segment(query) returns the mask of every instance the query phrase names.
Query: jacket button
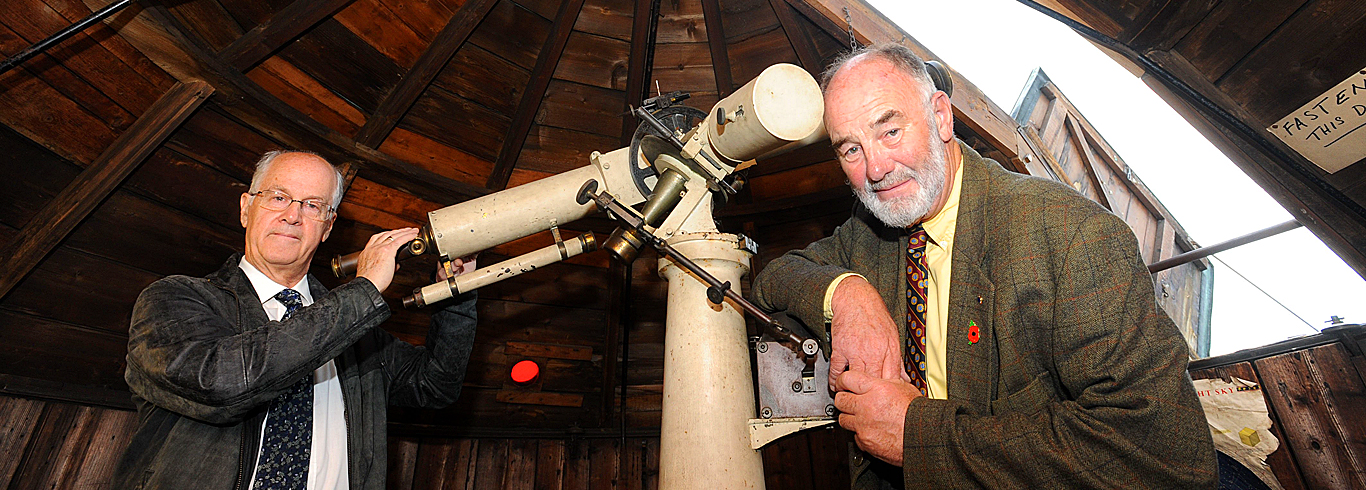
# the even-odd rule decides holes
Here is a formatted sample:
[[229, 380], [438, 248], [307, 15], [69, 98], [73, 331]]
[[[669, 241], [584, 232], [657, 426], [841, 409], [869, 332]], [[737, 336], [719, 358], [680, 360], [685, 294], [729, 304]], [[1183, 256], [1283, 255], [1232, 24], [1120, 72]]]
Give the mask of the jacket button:
[[853, 449], [852, 460], [855, 467], [863, 466], [866, 461], [864, 454], [861, 450]]

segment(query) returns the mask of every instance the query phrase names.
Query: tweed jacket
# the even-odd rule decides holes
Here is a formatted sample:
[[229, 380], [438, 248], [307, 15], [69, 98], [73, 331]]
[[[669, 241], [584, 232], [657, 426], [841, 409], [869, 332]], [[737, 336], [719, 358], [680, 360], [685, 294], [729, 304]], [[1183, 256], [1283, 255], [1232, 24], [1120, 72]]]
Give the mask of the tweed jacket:
[[460, 393], [474, 336], [476, 302], [473, 293], [458, 298], [433, 315], [425, 346], [411, 346], [376, 327], [391, 315], [389, 308], [374, 285], [363, 277], [329, 291], [311, 275], [307, 279], [316, 301], [283, 321], [270, 321], [246, 274], [239, 268], [240, 252], [209, 277], [168, 276], [147, 287], [137, 299], [131, 322], [126, 378], [139, 412], [139, 425], [113, 477], [113, 489], [246, 489], [260, 448], [260, 431], [269, 403], [301, 378], [334, 358], [342, 391], [347, 431], [348, 479], [351, 490], [385, 489], [387, 465], [386, 405], [391, 404], [435, 409], [452, 403]]
[[[947, 329], [948, 400], [914, 399], [905, 414], [904, 459], [900, 473], [878, 460], [852, 465], [855, 487], [958, 488], [1214, 488], [1217, 477], [1215, 455], [1205, 421], [1186, 369], [1189, 352], [1176, 326], [1156, 305], [1152, 281], [1141, 259], [1134, 236], [1124, 221], [1062, 184], [1010, 172], [958, 141], [963, 153], [963, 176], [953, 253]], [[808, 325], [824, 325], [824, 292], [836, 275], [850, 271], [864, 275], [881, 294], [905, 339], [907, 233], [887, 227], [859, 205], [853, 216], [826, 238], [774, 260], [756, 277], [755, 296], [761, 308], [788, 312]], [[967, 333], [973, 323], [980, 330], [975, 342]]]

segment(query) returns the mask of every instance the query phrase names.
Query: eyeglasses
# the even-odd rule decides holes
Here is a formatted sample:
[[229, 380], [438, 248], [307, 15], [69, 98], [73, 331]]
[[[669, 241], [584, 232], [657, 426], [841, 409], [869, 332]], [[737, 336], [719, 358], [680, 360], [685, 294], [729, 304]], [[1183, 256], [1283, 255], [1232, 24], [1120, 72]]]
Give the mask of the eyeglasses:
[[248, 194], [254, 197], [262, 197], [260, 204], [263, 208], [274, 211], [282, 211], [287, 209], [295, 202], [301, 203], [301, 214], [305, 217], [318, 221], [326, 221], [333, 216], [334, 210], [321, 199], [312, 199], [298, 200], [283, 192], [275, 190], [263, 190]]

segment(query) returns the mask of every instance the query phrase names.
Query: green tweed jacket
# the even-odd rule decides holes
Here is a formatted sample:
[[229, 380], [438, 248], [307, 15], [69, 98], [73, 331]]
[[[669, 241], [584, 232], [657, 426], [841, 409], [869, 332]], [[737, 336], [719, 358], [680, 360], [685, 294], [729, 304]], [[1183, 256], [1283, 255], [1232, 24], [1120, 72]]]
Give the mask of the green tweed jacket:
[[[1134, 235], [1123, 221], [1061, 183], [1009, 172], [959, 141], [963, 154], [963, 179], [953, 254], [947, 337], [948, 400], [915, 399], [906, 412], [903, 468], [899, 472], [879, 461], [853, 463], [854, 488], [1128, 488], [1215, 488], [1217, 479], [1216, 458], [1204, 417], [1187, 373], [1188, 349], [1173, 322], [1156, 305], [1151, 278], [1142, 262]], [[904, 337], [906, 302], [905, 258], [908, 238], [903, 229], [889, 229], [859, 205], [853, 215], [830, 236], [772, 261], [757, 277], [754, 293], [761, 308], [783, 310], [810, 325], [824, 325], [823, 292], [837, 275], [851, 270], [865, 276], [881, 293]], [[968, 332], [974, 322], [981, 338], [971, 343]]]

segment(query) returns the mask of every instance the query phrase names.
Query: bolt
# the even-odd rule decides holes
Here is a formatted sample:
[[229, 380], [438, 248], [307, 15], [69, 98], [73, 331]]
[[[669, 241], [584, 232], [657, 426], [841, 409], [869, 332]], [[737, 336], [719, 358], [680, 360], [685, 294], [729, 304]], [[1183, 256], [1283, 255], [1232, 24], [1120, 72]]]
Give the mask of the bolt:
[[828, 404], [825, 409], [825, 412], [827, 416], [834, 416], [836, 411], [836, 407], [832, 404]]
[[765, 353], [768, 349], [767, 343], [765, 342], [761, 342], [757, 344], [757, 348], [758, 352], [763, 353]]
[[761, 410], [761, 417], [767, 419], [772, 417], [773, 413], [772, 414], [772, 409], [768, 407], [763, 407]]
[[799, 392], [798, 393], [802, 391], [802, 383], [799, 381], [796, 381], [792, 382], [791, 387], [792, 391], [797, 392]]

